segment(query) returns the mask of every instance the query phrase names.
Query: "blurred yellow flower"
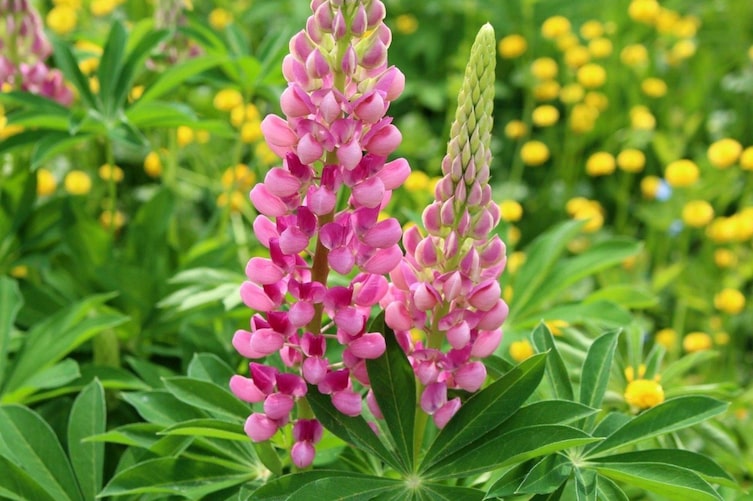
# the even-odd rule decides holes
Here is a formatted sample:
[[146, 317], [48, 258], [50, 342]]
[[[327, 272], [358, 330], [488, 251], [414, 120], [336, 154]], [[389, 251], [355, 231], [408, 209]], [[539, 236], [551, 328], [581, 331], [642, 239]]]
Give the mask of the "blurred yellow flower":
[[211, 27], [215, 30], [223, 30], [229, 25], [233, 22], [233, 16], [230, 12], [225, 9], [221, 8], [214, 8], [209, 14], [208, 20]]
[[412, 193], [428, 192], [430, 183], [430, 178], [425, 172], [417, 170], [412, 170], [403, 185], [405, 189]]
[[238, 106], [243, 105], [243, 95], [236, 89], [227, 88], [219, 91], [214, 97], [213, 104], [216, 109], [222, 111], [229, 111]]
[[230, 120], [233, 126], [240, 127], [246, 122], [260, 122], [261, 118], [259, 110], [253, 103], [245, 104], [245, 105], [241, 103], [230, 110]]
[[642, 194], [644, 198], [651, 199], [655, 199], [659, 189], [661, 185], [661, 179], [656, 176], [650, 175], [642, 178], [640, 185]]
[[662, 34], [670, 34], [674, 31], [677, 24], [680, 20], [680, 16], [676, 11], [666, 8], [660, 8], [659, 12], [655, 20], [655, 25], [658, 32]]
[[501, 57], [505, 59], [513, 59], [521, 56], [527, 49], [527, 41], [521, 34], [512, 34], [502, 38], [498, 44], [498, 51]]
[[580, 41], [577, 35], [570, 33], [566, 33], [556, 38], [555, 42], [556, 46], [561, 52], [565, 52], [574, 47], [578, 45]]
[[241, 140], [245, 143], [253, 143], [259, 141], [263, 136], [261, 125], [260, 121], [250, 121], [242, 124], [240, 132]]
[[659, 382], [653, 379], [636, 379], [629, 382], [625, 389], [624, 396], [626, 402], [632, 407], [639, 409], [647, 409], [664, 402], [665, 397], [663, 389]]
[[256, 158], [260, 160], [263, 165], [270, 166], [278, 162], [280, 159], [269, 147], [265, 142], [260, 142], [256, 144], [254, 150], [254, 154]]
[[535, 353], [531, 344], [528, 340], [521, 340], [519, 341], [515, 341], [510, 344], [509, 351], [511, 357], [514, 361], [519, 363], [531, 357]]
[[504, 133], [507, 137], [511, 139], [520, 139], [524, 137], [527, 133], [527, 126], [523, 121], [519, 120], [512, 120], [505, 125]]
[[729, 138], [725, 138], [712, 143], [707, 150], [707, 155], [710, 162], [713, 166], [722, 169], [727, 168], [735, 164], [742, 153], [743, 149], [741, 144], [736, 140]]
[[696, 36], [698, 28], [700, 25], [700, 20], [694, 16], [685, 16], [676, 21], [672, 29], [672, 34], [676, 37], [682, 39], [688, 39]]
[[539, 127], [548, 127], [556, 124], [559, 119], [559, 110], [555, 107], [551, 105], [540, 105], [535, 108], [532, 113], [532, 122]]
[[200, 129], [196, 131], [195, 132], [195, 138], [198, 144], [208, 144], [211, 138], [211, 135], [209, 131], [205, 129]]
[[560, 85], [557, 81], [553, 80], [548, 80], [540, 83], [534, 87], [533, 92], [535, 99], [539, 101], [547, 101], [555, 99], [558, 97], [560, 90]]
[[195, 134], [193, 129], [187, 126], [179, 126], [177, 129], [177, 141], [180, 146], [185, 146], [193, 142], [195, 138]]
[[624, 47], [620, 53], [620, 59], [622, 63], [630, 67], [641, 66], [645, 65], [648, 60], [648, 52], [645, 46], [641, 44], [633, 44]]
[[590, 91], [585, 94], [584, 99], [584, 103], [600, 112], [606, 110], [609, 104], [608, 97], [604, 94], [600, 92], [596, 91]]
[[510, 222], [515, 222], [520, 220], [523, 214], [523, 210], [522, 205], [518, 202], [514, 200], [505, 200], [499, 203], [500, 212], [500, 216], [503, 221]]
[[616, 165], [615, 159], [613, 155], [607, 152], [596, 152], [589, 157], [586, 162], [586, 173], [592, 177], [608, 175], [614, 172]]
[[89, 78], [89, 86], [91, 90], [92, 93], [97, 94], [99, 93], [100, 89], [100, 84], [99, 79], [95, 76], [93, 76]]
[[9, 272], [13, 278], [22, 279], [28, 277], [29, 270], [28, 266], [24, 265], [16, 265], [11, 268]]
[[622, 151], [617, 155], [616, 161], [617, 165], [621, 170], [632, 173], [637, 173], [642, 171], [645, 165], [646, 160], [645, 155], [641, 150], [628, 148]]
[[39, 168], [36, 173], [37, 183], [36, 191], [38, 196], [48, 196], [54, 193], [57, 186], [57, 182], [53, 174], [48, 170], [43, 168]]
[[64, 187], [66, 192], [73, 195], [84, 195], [90, 192], [92, 185], [91, 179], [87, 173], [79, 170], [72, 170], [64, 177]]
[[229, 193], [225, 192], [221, 193], [218, 197], [216, 203], [218, 207], [223, 208], [229, 206], [232, 212], [240, 212], [247, 203], [247, 196], [239, 191], [235, 190]]
[[118, 183], [122, 181], [124, 177], [124, 172], [118, 165], [112, 166], [109, 164], [103, 164], [98, 170], [99, 177], [106, 181], [112, 180]]
[[113, 211], [109, 210], [101, 212], [99, 219], [100, 224], [106, 229], [115, 228], [113, 229], [118, 230], [124, 226], [125, 222], [125, 217], [123, 213], [118, 210]]
[[721, 331], [719, 332], [714, 333], [714, 343], [719, 346], [723, 346], [729, 344], [730, 339], [730, 335], [727, 332]]
[[508, 256], [506, 266], [506, 271], [511, 274], [515, 274], [525, 262], [526, 258], [526, 254], [521, 251], [515, 251]]
[[583, 197], [576, 197], [567, 201], [566, 210], [573, 219], [587, 221], [583, 228], [584, 232], [589, 233], [596, 232], [603, 226], [604, 220], [603, 209], [601, 205], [598, 201], [587, 199]]
[[588, 45], [588, 49], [591, 55], [596, 59], [600, 59], [608, 57], [612, 53], [613, 49], [613, 44], [609, 39], [605, 38], [597, 38], [590, 41]]
[[133, 102], [139, 99], [143, 94], [146, 88], [142, 85], [134, 85], [128, 95], [129, 102]]
[[656, 122], [655, 118], [648, 108], [641, 105], [631, 107], [630, 114], [631, 128], [635, 130], [652, 130], [656, 127]]
[[649, 97], [656, 98], [663, 97], [667, 92], [667, 85], [662, 79], [654, 77], [650, 77], [643, 80], [641, 84], [641, 89], [643, 93]]
[[507, 235], [503, 239], [507, 244], [511, 246], [515, 246], [519, 242], [521, 237], [521, 231], [517, 226], [511, 225], [508, 228]]
[[589, 63], [578, 69], [576, 76], [578, 81], [583, 87], [588, 89], [597, 88], [604, 84], [607, 76], [606, 71], [603, 67], [595, 63]]
[[716, 243], [726, 243], [734, 241], [736, 238], [737, 232], [735, 220], [731, 217], [718, 217], [710, 224], [706, 231], [707, 236]]
[[726, 288], [714, 295], [714, 307], [721, 312], [732, 315], [740, 313], [744, 309], [746, 302], [745, 296], [738, 289]]
[[548, 146], [540, 141], [532, 140], [523, 144], [520, 152], [521, 158], [526, 165], [531, 166], [539, 166], [545, 163], [549, 158], [550, 154]]
[[705, 226], [714, 218], [714, 210], [710, 203], [704, 200], [691, 200], [685, 204], [682, 210], [682, 219], [685, 224], [691, 227], [698, 228]]
[[739, 160], [740, 167], [744, 170], [753, 170], [753, 145], [744, 149], [741, 154]]
[[587, 236], [581, 235], [569, 241], [567, 245], [567, 249], [573, 254], [580, 254], [584, 252], [590, 248], [591, 244], [591, 240]]
[[97, 57], [91, 57], [81, 60], [78, 64], [79, 68], [82, 73], [87, 76], [94, 74], [97, 69], [99, 65], [100, 59]]
[[663, 347], [669, 351], [674, 349], [677, 345], [678, 336], [676, 331], [671, 328], [664, 328], [655, 333], [655, 342]]
[[604, 25], [600, 21], [596, 20], [589, 20], [581, 25], [579, 32], [583, 38], [589, 40], [601, 37], [605, 33]]
[[48, 13], [46, 17], [46, 24], [53, 32], [59, 35], [66, 35], [75, 29], [77, 22], [77, 13], [75, 8], [65, 5], [59, 5], [52, 8]]
[[553, 79], [557, 76], [558, 70], [558, 65], [554, 59], [547, 57], [542, 57], [534, 60], [531, 64], [531, 72], [533, 76], [540, 80], [548, 80]]
[[694, 41], [690, 40], [678, 40], [672, 47], [670, 51], [670, 60], [671, 60], [677, 63], [687, 59], [691, 57], [695, 54], [696, 50], [696, 45]]
[[418, 20], [414, 15], [410, 14], [401, 14], [396, 19], [395, 26], [397, 31], [402, 34], [407, 35], [413, 34], [418, 28]]
[[570, 326], [569, 322], [559, 319], [552, 319], [543, 321], [553, 336], [562, 336], [564, 329]]
[[252, 188], [256, 181], [256, 174], [245, 164], [240, 163], [226, 169], [221, 176], [221, 183], [224, 188], [227, 189], [233, 188], [240, 191], [247, 191]]
[[555, 39], [570, 32], [571, 26], [570, 21], [563, 16], [558, 15], [550, 17], [544, 21], [541, 27], [541, 32], [543, 37], [549, 39]]
[[93, 15], [97, 17], [105, 16], [111, 13], [124, 1], [122, 0], [92, 0], [90, 6], [90, 10]]
[[712, 348], [712, 341], [710, 336], [704, 332], [692, 332], [683, 337], [683, 349], [688, 353], [692, 353], [707, 350]]
[[163, 168], [160, 156], [157, 152], [153, 151], [146, 155], [144, 162], [144, 170], [149, 177], [156, 178], [160, 176]]
[[563, 103], [568, 104], [574, 104], [582, 100], [584, 95], [584, 89], [580, 84], [576, 83], [571, 83], [562, 87], [560, 91], [559, 98]]
[[564, 57], [565, 63], [572, 68], [578, 68], [584, 65], [590, 61], [591, 55], [589, 49], [581, 45], [576, 45], [566, 50]]
[[650, 24], [654, 22], [660, 11], [660, 6], [657, 0], [632, 0], [628, 8], [628, 16], [635, 21]]
[[737, 263], [737, 257], [735, 253], [731, 250], [726, 248], [720, 248], [715, 250], [714, 255], [714, 261], [717, 266], [721, 268], [727, 268], [734, 267]]
[[593, 106], [581, 103], [575, 105], [571, 111], [570, 120], [569, 120], [571, 129], [575, 132], [582, 133], [592, 131], [599, 116], [599, 110]]
[[666, 167], [665, 174], [665, 178], [668, 184], [673, 187], [686, 187], [692, 185], [698, 180], [700, 173], [696, 164], [690, 160], [686, 159], [681, 159], [671, 163]]

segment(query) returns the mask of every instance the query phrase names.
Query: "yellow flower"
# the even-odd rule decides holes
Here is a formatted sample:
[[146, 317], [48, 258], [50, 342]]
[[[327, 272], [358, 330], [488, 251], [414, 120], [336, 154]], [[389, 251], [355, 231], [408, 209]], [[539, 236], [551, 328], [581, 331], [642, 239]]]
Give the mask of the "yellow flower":
[[270, 166], [274, 164], [280, 160], [280, 159], [269, 147], [265, 142], [260, 142], [255, 145], [254, 152], [255, 157], [259, 159], [263, 165]]
[[661, 184], [661, 179], [656, 176], [650, 175], [642, 178], [640, 185], [642, 194], [644, 198], [651, 199], [655, 199]]
[[566, 33], [556, 38], [555, 42], [557, 47], [561, 52], [565, 52], [574, 47], [578, 45], [580, 41], [576, 34], [570, 33]]
[[588, 222], [583, 226], [583, 231], [590, 233], [597, 231], [602, 227], [604, 222], [603, 209], [599, 202], [594, 200], [590, 200], [583, 197], [576, 197], [567, 201], [566, 210], [573, 219], [580, 220], [585, 220]]
[[641, 150], [635, 149], [625, 149], [619, 153], [616, 159], [617, 166], [624, 171], [632, 173], [636, 173], [642, 171], [645, 165], [645, 155]]
[[655, 406], [663, 402], [665, 398], [664, 392], [662, 387], [655, 379], [636, 379], [628, 383], [624, 393], [625, 401], [632, 407], [639, 409], [647, 409]]
[[77, 23], [77, 14], [75, 9], [66, 5], [59, 5], [52, 8], [48, 13], [46, 17], [46, 24], [53, 32], [59, 35], [65, 35], [73, 31]]
[[734, 241], [737, 234], [735, 220], [731, 217], [719, 217], [710, 224], [706, 231], [707, 236], [715, 242], [718, 243], [725, 243]]
[[238, 106], [243, 105], [243, 96], [238, 90], [229, 88], [220, 90], [214, 97], [213, 104], [216, 109], [222, 111], [229, 111]]
[[725, 288], [714, 296], [714, 305], [716, 309], [724, 313], [733, 315], [739, 313], [744, 309], [746, 302], [745, 296], [738, 290], [730, 288]]
[[233, 15], [228, 11], [222, 8], [215, 8], [210, 12], [208, 20], [211, 27], [216, 30], [224, 30], [228, 25], [232, 23], [233, 19]]
[[660, 11], [660, 6], [657, 0], [633, 0], [628, 7], [628, 16], [635, 21], [650, 24], [654, 22]]
[[430, 180], [428, 175], [425, 172], [417, 170], [412, 170], [407, 179], [405, 180], [404, 185], [405, 189], [412, 193], [427, 192], [430, 184]]
[[199, 144], [208, 144], [211, 138], [211, 135], [209, 131], [204, 129], [200, 129], [195, 132], [195, 136], [196, 140]]
[[401, 14], [396, 19], [395, 26], [397, 31], [402, 34], [407, 35], [413, 34], [418, 28], [418, 20], [414, 15], [410, 14]]
[[532, 121], [536, 126], [543, 127], [548, 127], [556, 124], [559, 118], [559, 112], [557, 108], [551, 105], [542, 105], [535, 108], [532, 113]]
[[516, 362], [521, 362], [527, 359], [535, 353], [531, 344], [528, 340], [522, 340], [518, 341], [512, 342], [509, 348], [509, 352], [512, 359]]
[[693, 16], [686, 16], [678, 20], [673, 27], [672, 34], [676, 37], [682, 39], [686, 39], [695, 37], [701, 20]]
[[121, 182], [124, 177], [124, 172], [118, 165], [112, 166], [108, 164], [104, 164], [99, 168], [98, 173], [100, 178], [106, 181], [113, 180], [117, 183]]
[[753, 145], [744, 149], [741, 154], [739, 160], [740, 167], [744, 170], [753, 170]]
[[554, 59], [547, 57], [542, 57], [535, 60], [531, 63], [531, 72], [533, 76], [540, 80], [550, 80], [556, 78], [558, 71], [558, 65]]
[[500, 212], [500, 216], [503, 221], [510, 222], [515, 222], [520, 220], [522, 216], [523, 212], [522, 205], [518, 202], [514, 200], [505, 200], [499, 203]]
[[524, 164], [531, 166], [539, 166], [545, 163], [549, 159], [550, 153], [548, 147], [542, 141], [532, 140], [523, 144], [520, 154]]
[[504, 240], [507, 244], [511, 246], [515, 246], [519, 242], [521, 237], [521, 233], [520, 229], [516, 226], [510, 225], [508, 228], [507, 234]]
[[248, 104], [240, 104], [234, 107], [230, 111], [230, 120], [233, 126], [240, 127], [246, 122], [259, 122], [261, 118], [259, 110], [252, 102]]
[[94, 16], [99, 17], [107, 15], [111, 13], [122, 2], [117, 0], [92, 0], [90, 7], [90, 11]]
[[36, 190], [38, 196], [47, 196], [52, 194], [56, 191], [57, 182], [53, 174], [48, 170], [40, 167], [36, 174], [37, 180], [37, 185]]
[[567, 249], [573, 254], [579, 254], [589, 249], [591, 245], [591, 242], [589, 238], [583, 235], [581, 235], [569, 241], [567, 245]]
[[680, 20], [679, 14], [675, 11], [664, 8], [660, 8], [659, 13], [655, 20], [655, 25], [658, 32], [662, 34], [670, 34], [674, 31], [677, 24]]
[[727, 332], [721, 331], [719, 332], [714, 333], [714, 343], [719, 346], [723, 346], [729, 344], [730, 339], [730, 335]]
[[253, 143], [259, 141], [263, 136], [260, 123], [257, 119], [257, 121], [251, 121], [244, 123], [241, 127], [240, 133], [241, 139], [244, 143]]
[[580, 84], [576, 83], [572, 83], [566, 85], [562, 87], [560, 91], [559, 98], [563, 103], [568, 104], [574, 104], [578, 102], [583, 99], [584, 93], [584, 89]]
[[664, 347], [667, 351], [672, 350], [676, 347], [678, 338], [677, 333], [674, 329], [670, 328], [664, 328], [655, 333], [655, 342]]
[[93, 94], [98, 94], [100, 90], [100, 84], [99, 79], [95, 76], [93, 76], [89, 78], [89, 86]]
[[712, 341], [710, 336], [704, 332], [692, 332], [683, 337], [683, 349], [688, 353], [692, 353], [707, 350], [712, 348]]
[[714, 209], [706, 200], [692, 200], [685, 204], [682, 211], [682, 218], [685, 224], [691, 227], [698, 228], [705, 226], [714, 218]]
[[232, 167], [227, 168], [223, 173], [221, 177], [221, 184], [225, 189], [234, 188], [240, 191], [247, 191], [252, 188], [256, 181], [256, 174], [245, 164], [240, 163]]
[[28, 266], [24, 265], [16, 265], [10, 269], [10, 275], [15, 278], [19, 279], [23, 279], [28, 277], [29, 270]]
[[655, 128], [656, 122], [655, 118], [646, 106], [639, 106], [641, 105], [631, 108], [630, 113], [631, 128], [635, 130], [652, 130]]
[[552, 100], [558, 97], [560, 89], [560, 85], [557, 81], [553, 80], [548, 80], [542, 82], [535, 86], [533, 90], [534, 96], [538, 101], [547, 101]]
[[511, 139], [520, 139], [527, 134], [527, 126], [523, 121], [519, 120], [512, 120], [506, 124], [504, 132], [507, 137]]
[[649, 97], [656, 98], [663, 97], [667, 92], [667, 86], [665, 82], [661, 79], [653, 77], [649, 77], [642, 81], [641, 86], [643, 93]]
[[502, 38], [498, 44], [498, 51], [501, 57], [505, 59], [513, 59], [521, 56], [527, 49], [527, 41], [522, 35], [516, 34], [512, 34]]
[[510, 254], [507, 259], [506, 268], [506, 272], [509, 272], [511, 274], [515, 274], [525, 262], [526, 258], [526, 254], [521, 251], [517, 251]]
[[682, 61], [691, 57], [695, 54], [696, 50], [696, 44], [691, 40], [678, 40], [672, 47], [670, 51], [670, 59], [676, 62]]
[[599, 176], [608, 175], [614, 172], [616, 164], [614, 156], [607, 152], [598, 152], [591, 155], [586, 162], [586, 170], [587, 174], [594, 177]]
[[549, 18], [544, 21], [541, 28], [542, 37], [549, 39], [555, 39], [570, 32], [571, 26], [570, 21], [565, 17], [557, 15]]
[[567, 328], [571, 325], [567, 321], [559, 319], [554, 319], [550, 320], [545, 320], [544, 322], [547, 327], [554, 336], [562, 336], [563, 332], [563, 329]]
[[125, 217], [122, 212], [117, 210], [113, 212], [113, 211], [108, 210], [101, 213], [99, 219], [101, 225], [106, 229], [114, 228], [116, 230], [122, 228], [125, 223]]
[[134, 85], [128, 95], [129, 102], [134, 102], [140, 98], [143, 94], [146, 88], [142, 85]]
[[564, 55], [565, 63], [572, 68], [578, 68], [584, 65], [590, 61], [591, 54], [588, 48], [581, 45], [576, 45], [566, 50]]
[[648, 60], [648, 52], [645, 46], [641, 44], [633, 44], [624, 47], [620, 53], [620, 58], [623, 64], [630, 67], [641, 66], [645, 65]]
[[88, 174], [79, 170], [72, 170], [64, 177], [64, 188], [69, 194], [76, 195], [86, 195], [91, 189], [92, 183]]
[[695, 183], [698, 179], [700, 174], [697, 165], [690, 160], [682, 159], [671, 163], [666, 167], [665, 174], [665, 178], [668, 184], [673, 187], [686, 187]]
[[219, 195], [216, 202], [218, 207], [223, 208], [229, 205], [231, 212], [240, 212], [247, 203], [247, 197], [239, 191], [235, 190], [229, 193], [224, 192]]
[[720, 248], [715, 250], [714, 255], [714, 261], [717, 266], [721, 268], [727, 268], [734, 267], [737, 263], [737, 258], [736, 254], [732, 251], [728, 249], [724, 248]]
[[100, 61], [98, 57], [90, 57], [80, 61], [78, 65], [80, 70], [83, 74], [88, 76], [93, 74], [97, 70]]
[[604, 94], [600, 92], [596, 91], [588, 91], [584, 97], [584, 103], [589, 106], [596, 109], [600, 112], [606, 110], [609, 104], [608, 97]]
[[729, 138], [725, 138], [712, 143], [707, 150], [707, 155], [710, 162], [713, 166], [722, 169], [727, 168], [735, 164], [742, 153], [742, 145], [736, 140]]
[[194, 130], [187, 126], [179, 126], [177, 129], [177, 141], [180, 146], [185, 146], [193, 142], [195, 138]]
[[592, 106], [585, 104], [578, 104], [573, 107], [569, 120], [571, 129], [575, 132], [582, 133], [591, 131], [594, 127], [595, 123], [599, 116], [599, 110]]
[[162, 173], [163, 166], [162, 165], [161, 159], [158, 153], [153, 151], [146, 155], [144, 162], [144, 170], [149, 177], [155, 178], [159, 177]]
[[597, 38], [590, 41], [588, 45], [588, 49], [591, 55], [595, 58], [599, 59], [608, 57], [612, 53], [613, 49], [613, 44], [609, 39], [605, 38]]
[[596, 88], [602, 86], [606, 80], [606, 70], [600, 65], [593, 63], [589, 63], [578, 69], [576, 77], [579, 83], [585, 88]]
[[580, 33], [583, 38], [589, 40], [601, 37], [604, 33], [605, 30], [603, 25], [600, 21], [596, 20], [589, 20], [582, 24], [580, 28]]

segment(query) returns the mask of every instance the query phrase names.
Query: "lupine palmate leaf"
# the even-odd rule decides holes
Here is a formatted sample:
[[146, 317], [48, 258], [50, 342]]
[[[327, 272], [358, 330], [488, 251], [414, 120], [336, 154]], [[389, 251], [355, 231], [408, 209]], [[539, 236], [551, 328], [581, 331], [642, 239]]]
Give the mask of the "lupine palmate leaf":
[[602, 463], [595, 468], [598, 473], [611, 479], [627, 483], [661, 495], [668, 499], [675, 501], [721, 501], [721, 497], [709, 484], [693, 471], [677, 466], [660, 463]]
[[15, 281], [2, 275], [0, 278], [0, 388], [1, 390], [4, 377], [12, 327], [15, 321], [16, 316], [23, 304], [23, 297], [20, 292], [18, 285]]
[[106, 427], [106, 410], [104, 389], [96, 378], [80, 392], [74, 403], [70, 413], [68, 427], [68, 447], [72, 465], [84, 497], [88, 501], [93, 501], [102, 488], [104, 461], [105, 444], [101, 442], [84, 441], [84, 439], [104, 432]]
[[620, 331], [610, 331], [595, 339], [589, 348], [582, 370], [579, 401], [585, 405], [594, 408], [600, 407], [608, 384], [615, 352]]
[[188, 404], [209, 412], [221, 418], [227, 418], [234, 422], [244, 420], [251, 412], [250, 407], [236, 398], [226, 389], [210, 382], [188, 377], [178, 376], [164, 379], [165, 387], [178, 399]]
[[570, 376], [555, 343], [554, 338], [545, 323], [541, 322], [534, 330], [532, 334], [533, 343], [539, 353], [549, 351], [548, 360], [547, 358], [546, 378], [553, 392], [555, 398], [566, 400], [573, 400], [573, 390], [570, 381]]

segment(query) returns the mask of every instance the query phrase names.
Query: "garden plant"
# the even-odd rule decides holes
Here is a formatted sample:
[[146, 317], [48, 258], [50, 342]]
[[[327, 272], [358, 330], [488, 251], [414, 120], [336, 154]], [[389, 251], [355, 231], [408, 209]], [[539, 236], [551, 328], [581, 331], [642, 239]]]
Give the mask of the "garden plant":
[[188, 0], [0, 0], [0, 500], [172, 499], [245, 500], [749, 500], [753, 470], [753, 311], [748, 300], [753, 276], [753, 11], [745, 1], [618, 0], [596, 3], [577, 0], [263, 0], [195, 2]]

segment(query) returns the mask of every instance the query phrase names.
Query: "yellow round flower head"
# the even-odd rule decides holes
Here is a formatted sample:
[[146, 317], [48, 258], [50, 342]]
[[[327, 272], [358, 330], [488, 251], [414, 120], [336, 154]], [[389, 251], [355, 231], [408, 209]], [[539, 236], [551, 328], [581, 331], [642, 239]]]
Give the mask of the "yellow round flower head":
[[646, 159], [644, 154], [641, 150], [635, 149], [625, 149], [619, 153], [616, 159], [617, 165], [620, 169], [626, 172], [635, 173], [641, 172], [644, 168]]
[[65, 35], [71, 32], [75, 29], [78, 20], [76, 11], [73, 7], [65, 5], [59, 5], [52, 8], [48, 13], [46, 17], [46, 24], [53, 32], [59, 35]]
[[692, 332], [683, 337], [683, 348], [686, 352], [691, 353], [712, 349], [712, 339], [706, 332]]
[[395, 26], [397, 31], [402, 34], [406, 35], [410, 35], [417, 31], [418, 27], [418, 20], [414, 15], [410, 14], [401, 14], [396, 19]]
[[700, 173], [696, 164], [690, 160], [682, 159], [671, 163], [666, 167], [665, 174], [665, 178], [668, 184], [673, 187], [686, 187], [692, 185], [698, 180]]
[[570, 33], [566, 33], [556, 38], [555, 42], [557, 47], [561, 52], [565, 52], [574, 47], [579, 45], [580, 41], [577, 35]]
[[597, 38], [602, 36], [605, 32], [604, 25], [600, 21], [596, 20], [589, 20], [582, 24], [580, 28], [580, 33], [583, 38], [589, 40]]
[[642, 91], [645, 95], [649, 97], [656, 98], [663, 97], [667, 92], [667, 85], [662, 79], [654, 77], [649, 77], [642, 81], [641, 86]]
[[161, 175], [163, 167], [159, 154], [153, 151], [148, 153], [144, 160], [144, 170], [149, 177], [156, 178]]
[[518, 341], [512, 342], [509, 348], [509, 352], [511, 357], [514, 361], [519, 363], [531, 357], [535, 353], [531, 344], [528, 340], [522, 340]]
[[560, 90], [560, 85], [557, 81], [553, 80], [548, 80], [542, 82], [535, 86], [533, 90], [534, 96], [538, 101], [549, 101], [557, 98], [559, 94]]
[[615, 159], [609, 152], [598, 152], [591, 155], [586, 162], [586, 170], [587, 174], [594, 177], [608, 175], [614, 172], [616, 164]]
[[576, 83], [572, 83], [566, 85], [562, 87], [560, 91], [559, 98], [563, 103], [568, 104], [574, 104], [578, 102], [583, 99], [584, 93], [584, 89], [580, 84]]
[[553, 319], [543, 321], [553, 336], [563, 336], [563, 329], [570, 327], [569, 322], [561, 319]]
[[635, 21], [648, 24], [652, 24], [656, 19], [660, 10], [660, 6], [657, 0], [634, 0], [629, 4], [628, 11], [629, 17]]
[[252, 121], [246, 122], [241, 125], [240, 135], [243, 142], [247, 144], [256, 142], [260, 140], [263, 136], [261, 127], [261, 123], [257, 120], [258, 121]]
[[514, 200], [505, 200], [499, 203], [500, 213], [500, 217], [503, 221], [510, 222], [514, 222], [519, 221], [522, 217], [523, 213], [523, 209], [521, 204]]
[[507, 137], [511, 139], [520, 139], [524, 137], [527, 133], [527, 126], [523, 121], [519, 120], [512, 120], [506, 124], [504, 132]]
[[609, 39], [605, 38], [597, 38], [590, 41], [588, 45], [588, 49], [591, 55], [596, 59], [600, 59], [608, 57], [612, 53], [613, 49], [613, 44]]
[[737, 263], [737, 256], [732, 250], [724, 248], [720, 248], [715, 250], [714, 255], [714, 261], [717, 266], [721, 268], [729, 268], [735, 266]]
[[656, 122], [655, 118], [648, 108], [644, 106], [636, 106], [630, 109], [630, 114], [631, 128], [635, 130], [652, 130], [656, 127]]
[[521, 158], [526, 165], [531, 166], [539, 166], [545, 163], [549, 159], [550, 153], [548, 147], [543, 142], [534, 140], [524, 143], [520, 152]]
[[72, 170], [64, 177], [64, 187], [67, 192], [72, 195], [84, 195], [90, 192], [92, 185], [91, 179], [87, 173], [79, 170]]
[[517, 226], [511, 225], [508, 228], [507, 234], [504, 239], [505, 242], [511, 246], [515, 246], [519, 243], [521, 236], [521, 231]]
[[707, 151], [708, 158], [711, 164], [716, 167], [722, 169], [727, 168], [735, 164], [740, 157], [743, 151], [742, 145], [736, 140], [729, 138], [725, 138], [712, 143], [709, 147]]
[[274, 164], [280, 160], [280, 159], [269, 147], [265, 142], [260, 142], [255, 145], [254, 152], [255, 156], [266, 166], [270, 166]]
[[180, 146], [185, 146], [193, 142], [195, 138], [195, 134], [193, 129], [187, 126], [179, 126], [177, 129], [177, 141]]
[[506, 272], [509, 272], [511, 274], [515, 274], [525, 262], [526, 258], [526, 254], [521, 251], [515, 251], [508, 256], [506, 266]]
[[558, 65], [554, 59], [547, 57], [542, 57], [535, 60], [531, 63], [531, 72], [533, 76], [540, 80], [548, 80], [553, 79], [557, 76], [558, 70]]
[[589, 62], [591, 57], [591, 53], [588, 48], [581, 45], [576, 45], [566, 50], [564, 55], [565, 63], [572, 68], [578, 68]]
[[682, 211], [682, 219], [685, 224], [691, 227], [700, 228], [710, 223], [714, 216], [714, 210], [710, 203], [704, 200], [692, 200], [685, 204]]
[[645, 65], [648, 61], [648, 52], [645, 46], [641, 44], [633, 44], [624, 47], [620, 53], [620, 61], [627, 66], [632, 67]]
[[430, 178], [425, 172], [417, 170], [412, 170], [408, 177], [404, 182], [404, 186], [406, 190], [412, 193], [427, 192], [430, 184]]
[[557, 15], [549, 18], [544, 21], [541, 28], [542, 37], [549, 39], [555, 39], [570, 32], [571, 26], [570, 21], [563, 16]]
[[661, 184], [661, 179], [656, 176], [650, 175], [642, 178], [640, 185], [642, 194], [644, 198], [651, 199], [655, 199], [660, 188]]
[[215, 8], [210, 12], [208, 21], [211, 27], [216, 30], [223, 30], [229, 25], [233, 22], [233, 16], [230, 12], [225, 9], [221, 8]]
[[221, 177], [221, 184], [226, 189], [233, 188], [242, 191], [247, 191], [252, 188], [256, 181], [256, 174], [245, 164], [240, 163], [232, 167], [227, 168], [223, 173]]
[[90, 10], [93, 15], [97, 17], [105, 16], [113, 12], [122, 1], [116, 0], [92, 0], [90, 6]]
[[714, 296], [714, 305], [717, 310], [732, 315], [740, 313], [745, 308], [746, 300], [744, 295], [738, 290], [730, 288], [725, 288]]
[[98, 173], [100, 178], [106, 181], [113, 180], [117, 183], [121, 182], [124, 177], [124, 172], [118, 165], [112, 166], [109, 164], [104, 164], [99, 168]]
[[628, 383], [624, 393], [625, 401], [632, 407], [639, 409], [647, 409], [655, 406], [663, 402], [665, 398], [664, 392], [662, 387], [655, 379], [636, 379]]
[[659, 13], [655, 20], [655, 25], [658, 32], [662, 34], [670, 34], [674, 31], [677, 24], [680, 20], [679, 14], [675, 11], [665, 8], [660, 8]]
[[694, 55], [697, 50], [695, 42], [691, 40], [678, 40], [672, 47], [670, 51], [670, 59], [679, 62], [688, 59]]
[[583, 87], [588, 89], [601, 87], [606, 81], [606, 70], [600, 65], [593, 63], [589, 63], [578, 69], [576, 77], [578, 81]]
[[556, 124], [559, 118], [559, 110], [555, 107], [551, 105], [542, 105], [535, 108], [532, 113], [532, 121], [536, 126], [543, 127], [548, 127]]
[[37, 186], [36, 190], [38, 196], [48, 196], [54, 193], [57, 186], [57, 182], [53, 174], [49, 170], [41, 168], [36, 172], [37, 182]]
[[663, 347], [667, 350], [673, 350], [677, 345], [678, 336], [676, 331], [671, 328], [665, 328], [658, 331], [655, 335], [655, 342]]
[[118, 230], [124, 226], [125, 222], [125, 217], [122, 212], [117, 210], [115, 211], [106, 210], [100, 214], [99, 220], [101, 225], [106, 229], [115, 228], [113, 229]]
[[753, 170], [753, 146], [748, 146], [750, 147], [745, 148], [740, 155], [739, 162], [741, 169], [746, 170]]
[[237, 89], [222, 89], [214, 96], [213, 104], [216, 109], [222, 111], [230, 111], [234, 108], [243, 104], [243, 96]]
[[232, 213], [233, 212], [240, 212], [247, 203], [247, 197], [239, 191], [235, 190], [229, 193], [224, 192], [219, 195], [216, 202], [218, 207], [223, 208], [229, 206]]
[[502, 38], [498, 44], [498, 51], [501, 57], [505, 59], [512, 59], [520, 57], [527, 49], [527, 41], [521, 34], [512, 34]]
[[582, 133], [592, 131], [600, 113], [598, 109], [589, 105], [580, 103], [574, 106], [571, 113], [569, 122], [571, 129], [575, 132]]

